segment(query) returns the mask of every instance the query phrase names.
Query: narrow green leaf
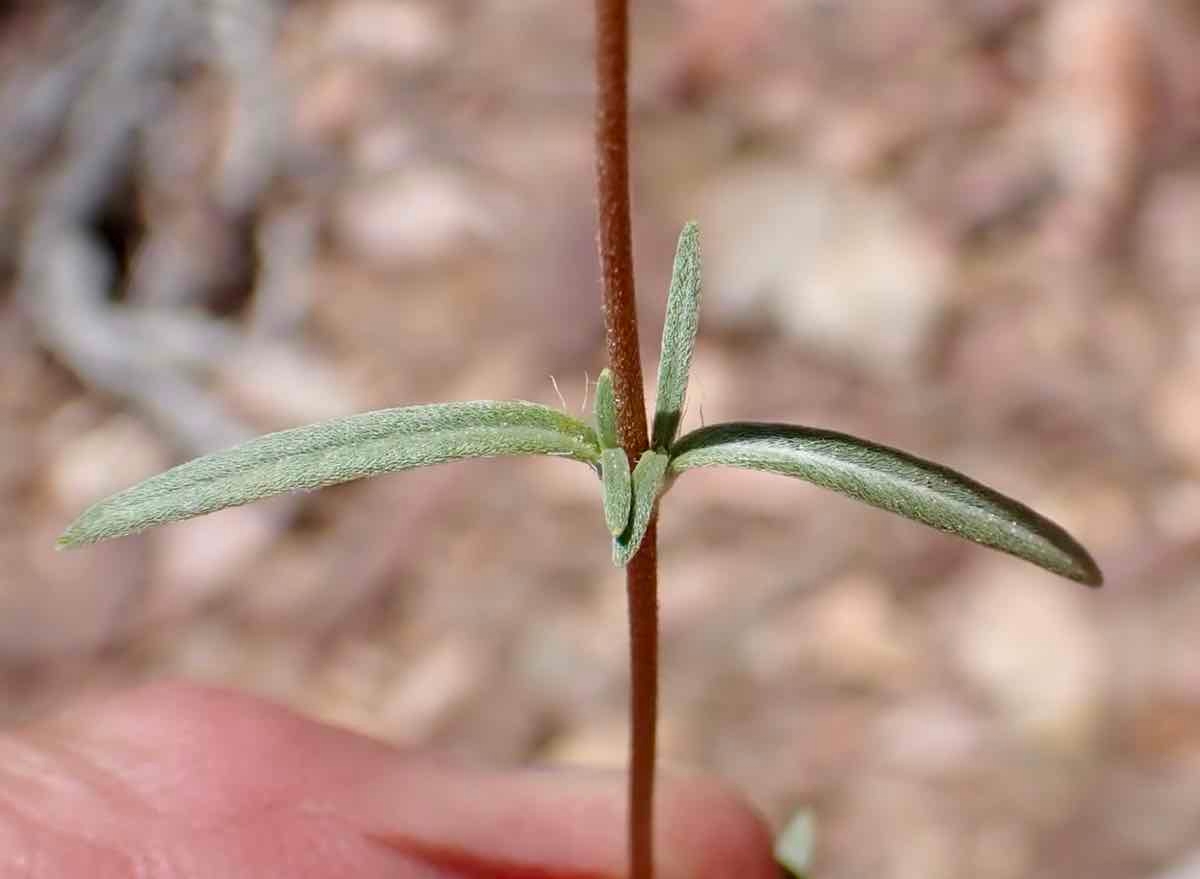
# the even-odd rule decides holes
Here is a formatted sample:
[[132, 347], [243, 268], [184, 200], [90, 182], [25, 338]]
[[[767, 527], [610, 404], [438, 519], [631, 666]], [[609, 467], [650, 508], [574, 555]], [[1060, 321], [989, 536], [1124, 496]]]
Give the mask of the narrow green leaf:
[[697, 332], [701, 293], [701, 265], [699, 231], [696, 223], [688, 222], [680, 235], [668, 297], [666, 317], [663, 332], [651, 448], [662, 451], [668, 450], [676, 437], [682, 415]]
[[600, 443], [603, 449], [615, 448], [620, 445], [618, 437], [616, 407], [612, 371], [606, 367], [601, 372], [597, 382], [595, 402], [595, 415]]
[[196, 516], [293, 490], [312, 489], [374, 475], [466, 458], [541, 454], [567, 457], [595, 465], [601, 455], [594, 431], [584, 423], [545, 406], [519, 401], [479, 401], [415, 406], [369, 412], [261, 436], [242, 445], [190, 461], [91, 506], [60, 537], [59, 546], [70, 547], [134, 533], [156, 525]]
[[704, 427], [681, 438], [674, 447], [670, 467], [673, 475], [696, 467], [729, 466], [771, 472], [803, 479], [895, 513], [1013, 555], [1080, 583], [1099, 586], [1103, 575], [1086, 550], [1061, 527], [1022, 504], [948, 468], [881, 445], [836, 432], [790, 425], [754, 423], [729, 423]]
[[602, 450], [600, 462], [603, 493], [604, 512], [607, 526], [614, 537], [621, 535], [629, 524], [632, 498], [631, 475], [627, 455], [622, 448], [607, 448]]
[[640, 547], [643, 540], [656, 503], [665, 486], [669, 458], [665, 453], [649, 450], [643, 454], [632, 472], [632, 506], [629, 524], [623, 533], [614, 540], [613, 556], [614, 564], [621, 567], [629, 563]]

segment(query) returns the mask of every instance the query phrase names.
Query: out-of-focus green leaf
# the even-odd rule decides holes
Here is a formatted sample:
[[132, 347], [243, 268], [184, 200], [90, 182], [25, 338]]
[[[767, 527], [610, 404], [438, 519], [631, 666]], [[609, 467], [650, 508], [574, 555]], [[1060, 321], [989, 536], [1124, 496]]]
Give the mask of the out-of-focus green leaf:
[[791, 425], [755, 423], [730, 423], [708, 426], [680, 438], [672, 450], [670, 469], [673, 475], [696, 467], [729, 466], [793, 476], [829, 488], [864, 502], [1013, 555], [1078, 582], [1096, 586], [1102, 582], [1101, 572], [1087, 551], [1061, 527], [1026, 506], [948, 468], [894, 449], [841, 433]]
[[237, 447], [190, 461], [97, 503], [84, 512], [59, 539], [60, 546], [71, 547], [138, 532], [153, 526], [200, 515], [288, 491], [317, 488], [369, 476], [467, 458], [538, 454], [568, 457], [596, 466], [601, 452], [593, 429], [563, 413], [538, 404], [516, 401], [476, 401], [416, 406], [374, 411], [261, 436]]
[[805, 879], [811, 870], [815, 849], [815, 820], [811, 810], [803, 810], [795, 815], [777, 838], [774, 851], [776, 861], [781, 868], [782, 876], [786, 879]]

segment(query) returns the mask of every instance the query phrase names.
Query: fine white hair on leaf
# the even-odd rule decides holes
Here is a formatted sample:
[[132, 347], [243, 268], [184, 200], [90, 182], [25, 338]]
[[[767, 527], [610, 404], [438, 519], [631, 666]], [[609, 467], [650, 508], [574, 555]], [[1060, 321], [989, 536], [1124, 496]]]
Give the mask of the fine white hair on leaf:
[[550, 373], [549, 377], [555, 393], [564, 411], [568, 409], [568, 406], [565, 399], [560, 390], [558, 384], [554, 375]]
[[601, 450], [593, 428], [552, 407], [521, 401], [474, 401], [413, 406], [369, 412], [264, 435], [241, 445], [182, 464], [91, 506], [70, 526], [60, 540], [60, 546], [74, 546], [139, 532], [155, 525], [185, 519], [289, 491], [309, 490], [365, 477], [470, 458], [531, 455], [564, 456], [598, 467]]

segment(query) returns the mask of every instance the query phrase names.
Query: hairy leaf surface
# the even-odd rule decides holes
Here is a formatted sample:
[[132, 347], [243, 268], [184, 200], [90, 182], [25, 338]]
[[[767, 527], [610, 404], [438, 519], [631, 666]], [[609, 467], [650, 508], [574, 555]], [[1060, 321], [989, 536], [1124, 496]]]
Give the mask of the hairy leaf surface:
[[668, 451], [677, 434], [685, 401], [689, 375], [698, 326], [701, 291], [701, 263], [699, 233], [697, 223], [689, 222], [680, 234], [669, 291], [662, 341], [651, 447], [660, 451]]
[[597, 382], [595, 404], [595, 414], [598, 435], [601, 447], [605, 449], [615, 448], [619, 446], [614, 386], [612, 371], [606, 367], [601, 372]]
[[726, 466], [765, 471], [803, 479], [892, 512], [1030, 561], [1052, 572], [1089, 585], [1100, 585], [1103, 575], [1087, 551], [1060, 526], [1017, 501], [952, 470], [901, 451], [836, 432], [790, 425], [759, 423], [727, 423], [702, 428], [681, 438], [673, 449], [670, 469], [673, 475], [697, 467]]
[[632, 507], [629, 525], [623, 533], [614, 540], [613, 556], [614, 564], [621, 566], [627, 565], [640, 547], [643, 540], [656, 503], [664, 488], [667, 474], [668, 455], [649, 449], [640, 458], [632, 473]]
[[563, 413], [538, 404], [516, 401], [478, 401], [415, 406], [373, 411], [261, 436], [234, 448], [192, 460], [97, 503], [84, 512], [61, 537], [58, 544], [69, 547], [139, 532], [153, 526], [199, 515], [293, 490], [313, 489], [364, 477], [467, 458], [541, 454], [568, 457], [596, 466], [601, 455], [596, 435], [589, 426]]
[[629, 524], [632, 496], [630, 467], [626, 453], [620, 448], [605, 448], [601, 454], [601, 475], [603, 491], [603, 501], [606, 524], [614, 538], [621, 535]]

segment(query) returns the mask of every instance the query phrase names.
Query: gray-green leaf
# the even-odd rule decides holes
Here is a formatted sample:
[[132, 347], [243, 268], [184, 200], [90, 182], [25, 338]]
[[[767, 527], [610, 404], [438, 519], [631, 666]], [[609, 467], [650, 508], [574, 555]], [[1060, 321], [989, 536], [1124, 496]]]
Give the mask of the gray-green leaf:
[[632, 495], [630, 469], [627, 455], [620, 447], [603, 449], [600, 461], [604, 511], [607, 526], [614, 537], [621, 535], [629, 524]]
[[701, 265], [699, 231], [696, 223], [690, 222], [685, 225], [679, 238], [668, 298], [661, 350], [651, 448], [662, 451], [668, 450], [677, 435], [685, 400], [692, 357], [697, 333], [701, 291]]
[[601, 372], [597, 382], [595, 404], [595, 416], [600, 444], [603, 449], [615, 448], [619, 446], [615, 397], [612, 371], [606, 367]]
[[632, 473], [632, 507], [629, 525], [623, 533], [614, 540], [613, 559], [615, 566], [625, 566], [639, 549], [643, 540], [656, 503], [665, 486], [669, 457], [664, 453], [648, 449], [640, 458]]
[[97, 503], [84, 512], [59, 539], [60, 546], [70, 547], [138, 532], [153, 526], [200, 515], [288, 491], [317, 488], [373, 475], [467, 458], [541, 454], [566, 457], [596, 465], [601, 455], [596, 435], [589, 426], [563, 413], [538, 404], [519, 401], [478, 401], [414, 406], [369, 412], [261, 436], [237, 447], [192, 460]]
[[829, 488], [867, 503], [1030, 561], [1052, 572], [1088, 585], [1100, 585], [1103, 575], [1087, 551], [1061, 527], [1017, 501], [948, 468], [878, 444], [836, 432], [790, 425], [755, 423], [731, 423], [707, 426], [680, 438], [673, 449], [670, 469], [673, 475], [696, 467], [729, 466], [771, 472], [799, 478]]

